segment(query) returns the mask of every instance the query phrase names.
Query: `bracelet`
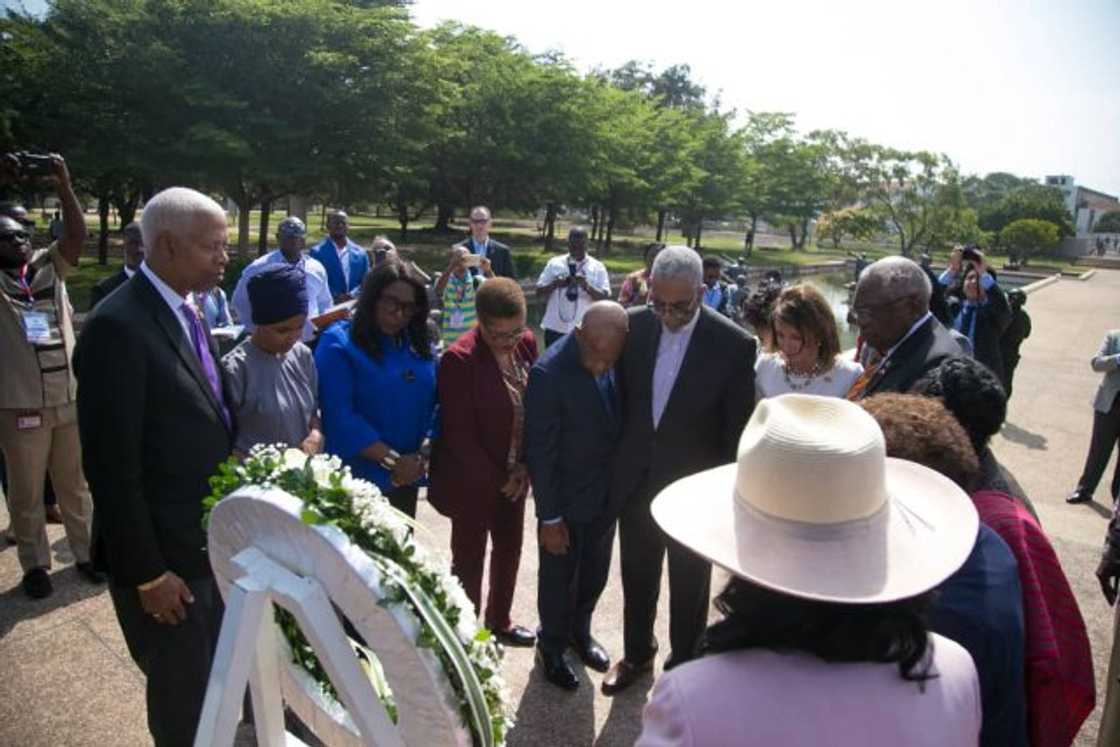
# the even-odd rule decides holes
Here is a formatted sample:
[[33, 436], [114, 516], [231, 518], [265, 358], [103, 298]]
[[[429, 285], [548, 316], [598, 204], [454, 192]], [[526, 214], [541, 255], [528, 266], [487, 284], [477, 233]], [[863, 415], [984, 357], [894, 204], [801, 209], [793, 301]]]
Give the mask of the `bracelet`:
[[381, 466], [388, 471], [393, 471], [401, 457], [400, 453], [395, 450], [390, 448], [385, 456], [381, 459], [380, 466]]
[[144, 583], [138, 585], [137, 587], [138, 591], [148, 591], [160, 585], [167, 577], [168, 573], [164, 572], [156, 578]]

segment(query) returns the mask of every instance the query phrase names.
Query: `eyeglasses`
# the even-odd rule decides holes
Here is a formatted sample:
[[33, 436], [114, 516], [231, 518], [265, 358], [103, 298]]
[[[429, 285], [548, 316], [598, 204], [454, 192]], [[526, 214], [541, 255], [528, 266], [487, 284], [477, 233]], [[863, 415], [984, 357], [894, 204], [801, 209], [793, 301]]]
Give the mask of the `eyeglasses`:
[[524, 334], [527, 328], [524, 325], [512, 330], [505, 332], [496, 331], [489, 328], [484, 325], [480, 325], [487, 335], [499, 342], [513, 343], [519, 340]]
[[9, 231], [7, 232], [0, 232], [0, 241], [13, 241], [17, 243], [26, 243], [30, 238], [30, 234], [25, 231]]
[[471, 218], [470, 221], [473, 224], [482, 224], [489, 223], [491, 219], [489, 218]]
[[415, 302], [402, 302], [395, 298], [386, 295], [381, 297], [379, 302], [389, 314], [400, 313], [407, 318], [411, 319], [416, 313], [419, 307]]
[[874, 304], [862, 304], [851, 308], [852, 314], [857, 323], [869, 321], [882, 311], [899, 302], [912, 297], [908, 295]]
[[673, 303], [666, 303], [656, 299], [650, 298], [648, 304], [655, 314], [662, 317], [666, 316], [685, 317], [690, 316], [693, 312], [695, 308], [695, 300], [684, 301]]

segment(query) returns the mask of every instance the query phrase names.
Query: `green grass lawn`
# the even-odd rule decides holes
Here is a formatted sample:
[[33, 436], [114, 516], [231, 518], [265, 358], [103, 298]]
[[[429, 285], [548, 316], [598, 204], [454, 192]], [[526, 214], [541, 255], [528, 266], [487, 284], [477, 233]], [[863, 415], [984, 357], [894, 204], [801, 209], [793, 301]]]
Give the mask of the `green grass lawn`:
[[[359, 244], [368, 245], [376, 235], [386, 235], [400, 247], [413, 250], [416, 262], [430, 273], [442, 270], [446, 265], [448, 247], [467, 235], [466, 223], [453, 223], [454, 234], [434, 233], [431, 220], [410, 224], [407, 238], [403, 240], [396, 219], [365, 214], [350, 214], [351, 236]], [[864, 252], [870, 260], [897, 253], [895, 246], [873, 243], [847, 242], [839, 251], [830, 245], [814, 245], [803, 251], [790, 250], [786, 236], [761, 235], [747, 263], [761, 267], [786, 267], [816, 264], [849, 258], [852, 252]], [[519, 274], [523, 278], [536, 278], [551, 255], [545, 252], [534, 220], [499, 215], [494, 219], [493, 236], [511, 247]], [[119, 270], [122, 262], [118, 225], [111, 223], [109, 263], [104, 266], [96, 264], [98, 216], [86, 214], [90, 237], [79, 268], [68, 281], [72, 303], [79, 312], [88, 309], [90, 288], [102, 278]], [[654, 228], [615, 231], [612, 251], [599, 257], [611, 273], [626, 273], [641, 267], [643, 247], [655, 238]], [[231, 259], [223, 286], [231, 291], [245, 265], [257, 256], [259, 212], [251, 213], [250, 241], [245, 256], [237, 255], [237, 222], [230, 220]], [[743, 235], [729, 232], [708, 232], [703, 237], [704, 250], [732, 258], [742, 255]], [[1080, 268], [1064, 258], [1037, 258], [1028, 269], [1040, 272], [1072, 271]], [[321, 212], [309, 214], [308, 247], [317, 244], [326, 234], [320, 226]], [[564, 251], [564, 239], [571, 223], [558, 220], [553, 254]], [[992, 254], [988, 256], [994, 268], [1001, 268], [1007, 260], [1007, 255]], [[273, 233], [284, 212], [274, 212], [270, 217], [269, 233]], [[684, 243], [678, 231], [671, 231], [664, 241]], [[945, 264], [948, 252], [938, 252], [934, 254], [934, 264]]]

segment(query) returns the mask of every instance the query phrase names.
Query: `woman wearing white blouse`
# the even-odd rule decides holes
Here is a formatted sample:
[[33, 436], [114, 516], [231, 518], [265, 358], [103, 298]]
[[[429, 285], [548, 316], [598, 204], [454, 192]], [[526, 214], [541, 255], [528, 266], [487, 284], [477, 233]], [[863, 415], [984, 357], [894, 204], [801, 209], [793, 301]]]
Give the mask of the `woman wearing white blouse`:
[[774, 305], [771, 322], [773, 338], [777, 352], [760, 355], [756, 363], [756, 387], [758, 400], [791, 392], [824, 396], [844, 397], [864, 369], [858, 362], [841, 359], [838, 328], [830, 307], [821, 293], [810, 284], [797, 284], [783, 290]]

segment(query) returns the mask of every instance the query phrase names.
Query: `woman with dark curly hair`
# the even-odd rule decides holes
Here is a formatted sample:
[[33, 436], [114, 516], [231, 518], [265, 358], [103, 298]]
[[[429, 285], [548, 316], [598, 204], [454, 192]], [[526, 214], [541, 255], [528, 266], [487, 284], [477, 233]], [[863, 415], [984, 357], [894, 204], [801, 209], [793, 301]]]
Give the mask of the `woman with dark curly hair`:
[[700, 646], [704, 656], [661, 674], [645, 710], [638, 746], [735, 744], [742, 747], [907, 745], [920, 747], [976, 745], [982, 724], [977, 672], [967, 652], [957, 643], [931, 632], [926, 619], [931, 591], [957, 570], [971, 551], [978, 527], [977, 513], [961, 489], [926, 467], [886, 458], [882, 431], [860, 406], [839, 398], [789, 394], [760, 401], [742, 436], [738, 463], [703, 471], [673, 483], [655, 498], [650, 509], [659, 526], [674, 540], [735, 575], [715, 603], [725, 618], [708, 628]]
[[[1069, 747], [1095, 703], [1093, 663], [1085, 626], [1076, 599], [1052, 546], [1036, 521], [1019, 503], [1005, 493], [971, 488], [971, 497], [982, 522], [1000, 537], [1015, 557], [1021, 589], [1024, 622], [1025, 686], [1028, 743], [1034, 747]], [[964, 463], [971, 461], [959, 451], [969, 446], [966, 437], [944, 406], [932, 399], [915, 396], [897, 396], [873, 403], [868, 409], [884, 429], [889, 456], [943, 466], [951, 461], [945, 453], [953, 454]], [[975, 484], [975, 460], [964, 468], [974, 476], [965, 482]], [[1006, 688], [1002, 675], [992, 687]], [[969, 633], [968, 626], [958, 626], [964, 635]]]
[[[963, 645], [973, 658], [979, 675], [983, 713], [980, 747], [1024, 747], [1027, 743], [1024, 646], [1025, 632], [1022, 592], [1015, 557], [1009, 547], [993, 530], [981, 523], [973, 549], [964, 565], [940, 586], [929, 616], [932, 630]], [[963, 428], [936, 398], [884, 392], [860, 401], [860, 405], [872, 415], [883, 430], [888, 456], [922, 464], [946, 476], [967, 492], [974, 488], [978, 472], [978, 463]]]
[[863, 367], [857, 362], [841, 359], [839, 331], [830, 306], [819, 290], [808, 284], [799, 284], [784, 288], [776, 300], [771, 313], [771, 333], [777, 351], [759, 355], [755, 366], [757, 395], [759, 399], [792, 392], [830, 396], [843, 397], [863, 372]]
[[430, 435], [436, 401], [435, 363], [427, 320], [430, 303], [424, 286], [403, 263], [387, 261], [368, 274], [363, 281], [352, 321], [339, 322], [323, 332], [315, 352], [326, 452], [339, 456], [355, 476], [376, 483], [394, 507], [414, 518], [418, 488], [427, 471], [426, 441]]
[[760, 339], [760, 352], [771, 352], [775, 350], [773, 330], [771, 322], [773, 307], [782, 291], [782, 282], [772, 282], [768, 280], [764, 280], [755, 291], [746, 296], [742, 303], [741, 317], [747, 329], [755, 334]]

